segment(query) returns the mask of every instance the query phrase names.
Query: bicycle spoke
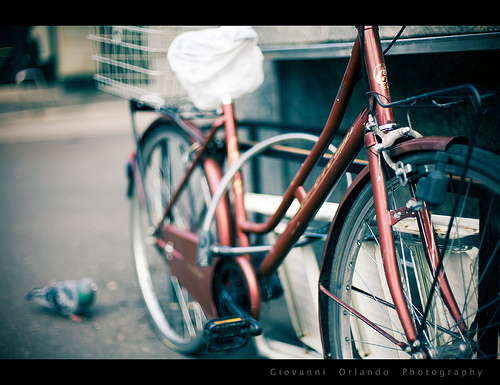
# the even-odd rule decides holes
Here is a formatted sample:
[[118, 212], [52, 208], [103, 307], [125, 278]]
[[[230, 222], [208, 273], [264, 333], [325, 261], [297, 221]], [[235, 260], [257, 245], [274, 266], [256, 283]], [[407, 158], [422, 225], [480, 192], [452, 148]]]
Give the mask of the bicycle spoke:
[[171, 276], [171, 283], [174, 289], [176, 295], [177, 301], [180, 306], [180, 308], [183, 318], [184, 323], [182, 324], [187, 327], [188, 331], [190, 337], [195, 337], [196, 333], [190, 317], [188, 306], [185, 296], [180, 286], [179, 282], [175, 276]]
[[[363, 280], [363, 275], [358, 272], [354, 266], [350, 266], [356, 275], [358, 281], [360, 281], [368, 292], [361, 290], [358, 286], [360, 285], [355, 285], [356, 279], [353, 279], [353, 284], [352, 288], [353, 290], [364, 294], [368, 297], [374, 300], [385, 315], [387, 320], [393, 327], [391, 330], [397, 331], [398, 334], [405, 335], [399, 329], [395, 323], [393, 319], [386, 310], [385, 307], [388, 307], [395, 310], [394, 305], [393, 305], [377, 296], [374, 293], [373, 283], [369, 284]], [[380, 284], [385, 287], [385, 283], [383, 280], [383, 269], [377, 260], [376, 255], [375, 257], [372, 252], [371, 254], [363, 241], [360, 245], [365, 253], [371, 260], [376, 266], [376, 269], [381, 273], [377, 276], [380, 278]], [[378, 325], [383, 325], [380, 321]]]

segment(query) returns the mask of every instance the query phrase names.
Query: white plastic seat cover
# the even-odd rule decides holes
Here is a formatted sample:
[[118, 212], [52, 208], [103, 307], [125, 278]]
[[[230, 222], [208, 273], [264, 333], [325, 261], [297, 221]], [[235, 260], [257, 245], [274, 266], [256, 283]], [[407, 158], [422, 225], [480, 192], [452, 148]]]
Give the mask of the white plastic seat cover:
[[222, 97], [229, 97], [235, 99], [258, 88], [264, 80], [263, 67], [263, 54], [257, 45], [258, 37], [254, 29], [250, 27], [225, 27], [211, 28], [185, 32], [177, 36], [170, 45], [168, 53], [169, 64], [175, 73], [181, 85], [188, 93], [190, 98], [196, 107], [203, 110], [211, 110], [221, 107]]

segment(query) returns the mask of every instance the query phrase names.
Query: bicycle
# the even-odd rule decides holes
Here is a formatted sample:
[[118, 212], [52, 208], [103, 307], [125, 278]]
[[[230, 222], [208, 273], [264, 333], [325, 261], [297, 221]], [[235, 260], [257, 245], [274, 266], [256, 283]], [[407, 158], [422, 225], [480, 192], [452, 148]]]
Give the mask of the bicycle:
[[[391, 98], [388, 76], [377, 27], [360, 26], [342, 82], [320, 137], [292, 132], [247, 145], [238, 138], [232, 98], [220, 98], [221, 112], [207, 128], [196, 124], [190, 111], [167, 104], [160, 98], [132, 87], [124, 92], [131, 100], [132, 122], [137, 111], [154, 108], [162, 114], [141, 136], [133, 125], [137, 148], [130, 161], [132, 212], [132, 238], [136, 271], [145, 303], [162, 340], [172, 348], [189, 355], [204, 349], [214, 352], [240, 348], [263, 333], [259, 319], [262, 302], [274, 297], [273, 276], [288, 255], [321, 239], [325, 240], [317, 285], [322, 357], [326, 358], [498, 358], [500, 314], [499, 211], [500, 176], [496, 168], [500, 157], [459, 137], [423, 137], [410, 125], [397, 125], [394, 108], [441, 107], [470, 102], [479, 119], [485, 95], [469, 84], [432, 92], [393, 102]], [[300, 167], [274, 209], [249, 219], [247, 183], [244, 179], [245, 169], [262, 155], [302, 157]], [[358, 79], [365, 81], [366, 105], [336, 149], [331, 146]], [[337, 182], [356, 165], [361, 166], [339, 203], [329, 205], [328, 197]], [[328, 226], [310, 227], [324, 207], [332, 209]], [[98, 37], [92, 37], [100, 45], [121, 41], [114, 36]], [[101, 75], [106, 71], [99, 69], [101, 84], [121, 88]], [[135, 49], [142, 44], [122, 42], [124, 49]], [[96, 60], [104, 67], [118, 64], [101, 58]], [[305, 188], [316, 167], [320, 167], [319, 175]], [[355, 160], [362, 149], [366, 149], [366, 161]], [[121, 67], [123, 72], [138, 70], [131, 64]], [[225, 137], [216, 136], [220, 129]], [[130, 28], [137, 33], [145, 30]]]

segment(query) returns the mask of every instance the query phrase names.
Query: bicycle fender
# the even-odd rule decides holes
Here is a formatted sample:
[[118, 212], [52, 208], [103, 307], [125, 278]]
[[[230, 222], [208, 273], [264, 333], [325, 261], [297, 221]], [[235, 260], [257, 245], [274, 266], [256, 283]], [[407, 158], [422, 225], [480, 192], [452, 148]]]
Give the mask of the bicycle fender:
[[[333, 258], [339, 235], [345, 219], [355, 200], [361, 191], [370, 181], [369, 166], [365, 166], [351, 184], [344, 195], [338, 207], [330, 226], [322, 256], [318, 286], [328, 287]], [[433, 136], [412, 139], [399, 144], [389, 150], [389, 154], [391, 158], [395, 159], [414, 152], [425, 151], [446, 151], [449, 145], [453, 143], [463, 144], [468, 142], [466, 137], [455, 137]], [[325, 357], [330, 356], [330, 348], [328, 339], [323, 337], [326, 336], [326, 324], [328, 297], [319, 290], [319, 316], [323, 347]]]
[[450, 144], [468, 144], [468, 138], [461, 136], [452, 137], [440, 136], [433, 136], [429, 137], [422, 137], [406, 141], [388, 150], [389, 157], [399, 157], [413, 152], [424, 151], [446, 151], [446, 150]]

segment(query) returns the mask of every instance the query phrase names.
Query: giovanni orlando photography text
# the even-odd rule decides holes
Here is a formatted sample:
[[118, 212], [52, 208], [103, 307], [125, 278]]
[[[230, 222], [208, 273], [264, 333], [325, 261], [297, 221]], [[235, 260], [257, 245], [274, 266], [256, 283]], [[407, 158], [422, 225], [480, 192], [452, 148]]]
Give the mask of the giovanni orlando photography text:
[[272, 367], [269, 371], [269, 374], [274, 377], [309, 377], [333, 375], [342, 377], [367, 376], [379, 376], [381, 377], [393, 375], [397, 375], [407, 377], [436, 377], [441, 378], [448, 377], [461, 378], [470, 377], [481, 378], [483, 371], [482, 369], [469, 368], [451, 369], [427, 369], [401, 368], [393, 369], [381, 368], [371, 369], [349, 368], [323, 368], [309, 369]]

